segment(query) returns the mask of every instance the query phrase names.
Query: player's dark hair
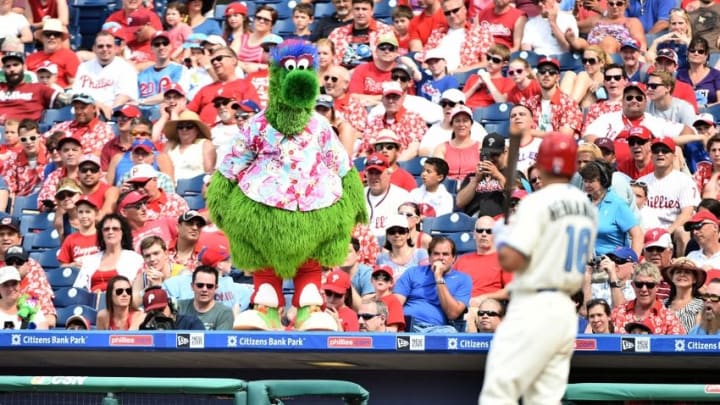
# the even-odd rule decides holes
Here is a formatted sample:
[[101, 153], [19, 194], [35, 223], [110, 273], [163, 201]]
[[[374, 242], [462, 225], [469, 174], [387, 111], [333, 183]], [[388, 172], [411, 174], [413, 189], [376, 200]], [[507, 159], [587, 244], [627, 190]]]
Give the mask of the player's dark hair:
[[196, 279], [196, 275], [199, 273], [205, 273], [213, 275], [215, 280], [216, 288], [218, 283], [219, 277], [219, 273], [217, 269], [215, 267], [203, 265], [197, 266], [192, 275], [192, 282], [194, 283]]
[[449, 173], [449, 167], [447, 163], [444, 159], [437, 157], [428, 157], [422, 164], [427, 164], [432, 166], [438, 174], [443, 175], [443, 182]]
[[451, 246], [451, 253], [454, 258], [457, 253], [457, 249], [455, 244], [453, 240], [445, 236], [434, 236], [428, 246], [428, 253], [432, 254], [432, 253], [437, 245], [443, 243], [449, 243]]

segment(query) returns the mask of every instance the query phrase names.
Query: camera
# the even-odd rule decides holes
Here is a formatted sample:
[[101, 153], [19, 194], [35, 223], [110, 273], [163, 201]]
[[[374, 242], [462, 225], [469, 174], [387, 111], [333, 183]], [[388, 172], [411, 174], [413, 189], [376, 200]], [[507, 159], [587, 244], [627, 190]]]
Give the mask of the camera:
[[592, 269], [592, 283], [603, 283], [608, 281], [609, 277], [608, 273], [600, 268], [600, 262], [607, 256], [595, 256], [587, 263]]
[[491, 161], [492, 159], [492, 155], [490, 151], [488, 150], [482, 149], [480, 155], [480, 160], [483, 161]]
[[139, 327], [140, 330], [175, 330], [175, 322], [173, 318], [168, 317], [161, 311], [149, 311], [144, 320]]

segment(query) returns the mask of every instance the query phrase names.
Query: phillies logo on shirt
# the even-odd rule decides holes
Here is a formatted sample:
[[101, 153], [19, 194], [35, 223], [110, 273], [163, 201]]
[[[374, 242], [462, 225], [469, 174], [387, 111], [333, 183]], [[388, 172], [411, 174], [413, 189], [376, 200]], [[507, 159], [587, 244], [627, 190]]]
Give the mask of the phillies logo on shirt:
[[680, 204], [678, 199], [672, 200], [665, 196], [659, 195], [661, 196], [653, 196], [647, 200], [647, 205], [652, 208], [669, 209], [680, 209]]
[[367, 92], [372, 93], [382, 93], [382, 83], [376, 81], [372, 78], [370, 77], [366, 77], [364, 81], [364, 86]]
[[513, 34], [508, 28], [501, 24], [493, 24], [487, 21], [488, 20], [484, 20], [480, 22], [480, 26], [486, 29], [488, 29], [493, 36], [509, 36]]
[[102, 78], [97, 81], [94, 80], [90, 77], [84, 75], [80, 77], [81, 88], [88, 88], [99, 89], [113, 86], [113, 81], [106, 78]]
[[32, 92], [27, 92], [13, 91], [7, 92], [9, 91], [0, 91], [0, 101], [16, 100], [31, 101], [33, 96]]

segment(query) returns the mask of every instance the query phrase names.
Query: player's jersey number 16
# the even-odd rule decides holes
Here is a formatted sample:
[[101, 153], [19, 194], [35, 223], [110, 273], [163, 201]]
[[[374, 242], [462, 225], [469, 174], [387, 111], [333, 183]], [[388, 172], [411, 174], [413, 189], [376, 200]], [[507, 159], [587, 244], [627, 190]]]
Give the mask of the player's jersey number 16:
[[587, 227], [582, 227], [578, 228], [574, 225], [567, 225], [566, 230], [568, 245], [567, 244], [566, 258], [564, 268], [566, 272], [571, 272], [575, 271], [580, 273], [584, 273], [588, 262], [592, 253], [590, 248], [593, 234], [591, 229]]

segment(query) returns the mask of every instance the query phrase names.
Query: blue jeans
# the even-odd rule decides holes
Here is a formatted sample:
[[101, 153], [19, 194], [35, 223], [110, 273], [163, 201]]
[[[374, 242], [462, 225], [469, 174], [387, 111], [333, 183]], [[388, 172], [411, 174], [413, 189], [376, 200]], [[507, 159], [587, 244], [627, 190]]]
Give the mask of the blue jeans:
[[419, 333], [458, 333], [457, 329], [450, 325], [435, 325], [414, 321], [410, 332]]

